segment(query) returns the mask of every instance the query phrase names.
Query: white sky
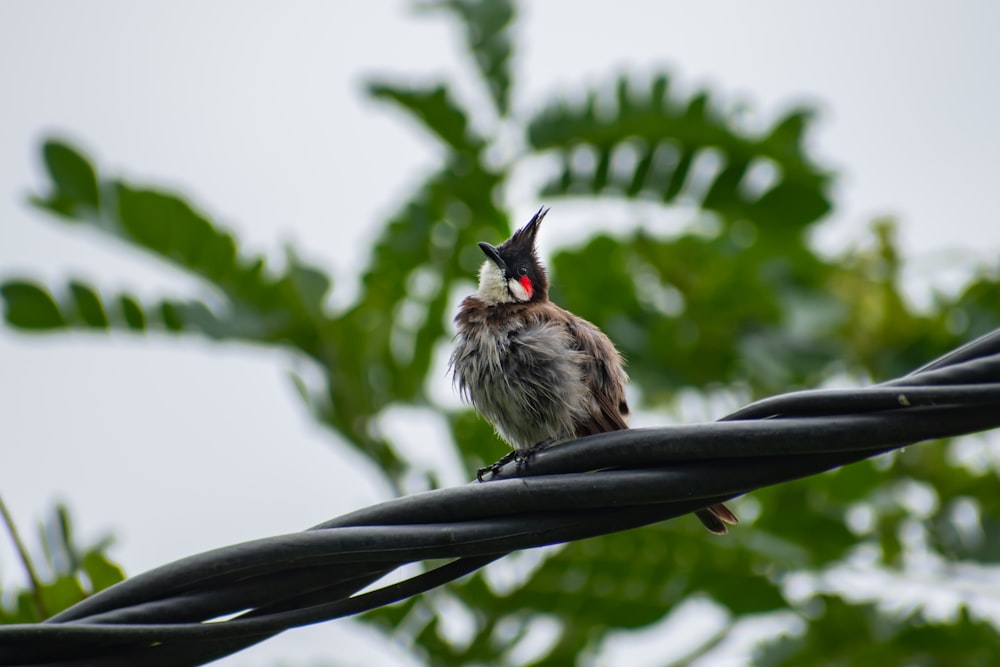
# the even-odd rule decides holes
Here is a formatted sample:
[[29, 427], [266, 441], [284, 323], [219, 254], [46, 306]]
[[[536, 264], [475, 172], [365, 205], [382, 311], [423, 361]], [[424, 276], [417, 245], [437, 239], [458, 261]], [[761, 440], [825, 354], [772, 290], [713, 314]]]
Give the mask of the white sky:
[[[176, 187], [241, 236], [252, 250], [274, 254], [289, 240], [349, 288], [381, 221], [399, 205], [438, 153], [408, 121], [361, 96], [362, 82], [375, 72], [422, 80], [439, 76], [458, 81], [464, 101], [481, 104], [454, 31], [443, 19], [415, 19], [406, 3], [10, 1], [0, 3], [0, 278], [25, 276], [57, 282], [78, 276], [109, 291], [127, 286], [144, 295], [189, 293], [195, 283], [88, 232], [68, 229], [25, 206], [25, 196], [40, 184], [38, 149], [41, 138], [55, 132], [81, 143], [103, 168], [139, 181]], [[816, 156], [843, 174], [836, 192], [837, 212], [817, 238], [831, 248], [861, 237], [868, 219], [885, 213], [900, 216], [902, 246], [915, 267], [908, 275], [917, 284], [950, 284], [949, 266], [974, 259], [994, 264], [1000, 240], [994, 193], [1000, 150], [998, 107], [1000, 6], [993, 3], [840, 2], [823, 4], [778, 0], [757, 3], [585, 2], [534, 2], [519, 23], [514, 107], [531, 111], [552, 94], [630, 68], [672, 70], [684, 89], [705, 85], [731, 99], [748, 101], [765, 121], [794, 102], [813, 101], [823, 112], [812, 138]], [[67, 500], [85, 537], [111, 530], [120, 538], [113, 552], [131, 574], [205, 549], [305, 527], [383, 498], [388, 493], [306, 416], [284, 375], [289, 359], [200, 341], [92, 335], [25, 337], [0, 328], [0, 491], [26, 533], [56, 498]], [[263, 665], [321, 660], [336, 646], [339, 664], [404, 664], [402, 654], [347, 622], [291, 633], [219, 664]], [[575, 207], [542, 244], [551, 248], [587, 215]], [[537, 208], [529, 186], [513, 189], [508, 204], [520, 216]], [[0, 578], [11, 583], [21, 576], [4, 539], [0, 539]]]

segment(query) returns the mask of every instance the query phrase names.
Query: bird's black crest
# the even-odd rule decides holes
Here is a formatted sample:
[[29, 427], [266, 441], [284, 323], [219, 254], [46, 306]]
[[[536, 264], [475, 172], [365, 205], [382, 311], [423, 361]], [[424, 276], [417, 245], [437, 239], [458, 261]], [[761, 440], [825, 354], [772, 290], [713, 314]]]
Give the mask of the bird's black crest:
[[549, 209], [541, 207], [526, 225], [519, 229], [506, 241], [499, 248], [502, 254], [507, 253], [515, 256], [532, 257], [537, 261], [536, 244], [536, 239], [539, 226]]

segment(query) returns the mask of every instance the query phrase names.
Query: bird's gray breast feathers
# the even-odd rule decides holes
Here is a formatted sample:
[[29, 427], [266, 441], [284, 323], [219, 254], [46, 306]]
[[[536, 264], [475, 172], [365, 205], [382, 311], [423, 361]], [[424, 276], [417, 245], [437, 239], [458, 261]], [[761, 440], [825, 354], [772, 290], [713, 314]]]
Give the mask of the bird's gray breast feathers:
[[470, 401], [510, 444], [517, 449], [529, 448], [543, 440], [572, 438], [575, 422], [584, 419], [589, 401], [588, 390], [583, 375], [587, 357], [579, 350], [565, 323], [545, 320], [525, 324], [520, 320], [494, 327], [480, 327], [460, 333], [451, 360], [455, 381], [463, 397]]

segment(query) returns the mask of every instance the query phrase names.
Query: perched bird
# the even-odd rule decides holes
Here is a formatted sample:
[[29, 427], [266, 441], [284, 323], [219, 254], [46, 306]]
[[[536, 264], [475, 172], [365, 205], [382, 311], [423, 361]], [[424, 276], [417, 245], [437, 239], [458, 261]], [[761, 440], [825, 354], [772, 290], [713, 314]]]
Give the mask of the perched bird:
[[[513, 459], [522, 459], [550, 444], [588, 435], [627, 428], [629, 409], [625, 394], [626, 375], [621, 356], [608, 337], [599, 328], [548, 300], [548, 278], [536, 251], [536, 235], [547, 210], [543, 208], [498, 248], [485, 242], [478, 244], [487, 258], [480, 270], [478, 291], [463, 300], [455, 320], [458, 332], [449, 364], [459, 391], [514, 449], [494, 465], [478, 471], [478, 479]], [[738, 519], [724, 504], [718, 504], [695, 513], [710, 531], [722, 535]]]

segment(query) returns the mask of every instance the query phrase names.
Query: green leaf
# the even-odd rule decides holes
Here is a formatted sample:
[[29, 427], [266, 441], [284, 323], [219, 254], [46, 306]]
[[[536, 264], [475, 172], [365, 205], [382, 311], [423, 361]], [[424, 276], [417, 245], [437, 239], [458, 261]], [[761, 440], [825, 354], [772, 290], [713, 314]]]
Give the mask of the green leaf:
[[92, 550], [85, 554], [80, 565], [82, 572], [86, 574], [89, 584], [89, 592], [92, 594], [105, 589], [125, 579], [124, 571], [99, 550]]
[[136, 188], [118, 182], [116, 189], [118, 231], [129, 240], [213, 281], [222, 282], [237, 270], [237, 254], [235, 241], [229, 233], [217, 230], [207, 218], [194, 210], [186, 201], [172, 194]]
[[[6, 304], [9, 322], [14, 326], [26, 329], [77, 329], [87, 331], [95, 329], [113, 329], [137, 333], [155, 329], [172, 332], [188, 331], [201, 333], [208, 337], [218, 339], [230, 338], [258, 342], [274, 338], [278, 326], [272, 315], [251, 310], [228, 318], [219, 316], [203, 302], [192, 300], [187, 301], [169, 300], [143, 307], [135, 297], [127, 294], [119, 294], [112, 300], [118, 307], [110, 311], [106, 311], [97, 289], [78, 281], [72, 281], [65, 287], [52, 290], [22, 281], [13, 281], [0, 286], [0, 296]], [[50, 292], [68, 292], [68, 303], [61, 307], [50, 297]]]
[[47, 330], [64, 328], [66, 323], [58, 306], [50, 293], [35, 284], [24, 281], [15, 280], [6, 282], [0, 288], [0, 293], [5, 303], [5, 316], [8, 323], [14, 327], [29, 330]]
[[119, 302], [121, 317], [129, 329], [139, 332], [145, 331], [146, 327], [146, 317], [144, 311], [136, 300], [132, 297], [128, 295], [120, 295]]
[[41, 558], [33, 559], [32, 568], [41, 578], [39, 590], [42, 608], [40, 609], [33, 590], [7, 590], [0, 598], [0, 623], [33, 623], [43, 621], [45, 616], [60, 612], [94, 593], [122, 580], [124, 576], [119, 566], [113, 563], [105, 553], [111, 541], [106, 537], [90, 547], [82, 545], [76, 540], [69, 511], [63, 504], [55, 506], [40, 527]]
[[164, 301], [160, 306], [160, 315], [162, 324], [167, 331], [176, 332], [181, 332], [184, 328], [184, 320], [179, 311], [176, 303]]
[[912, 665], [947, 665], [951, 667], [986, 667], [995, 663], [997, 646], [1000, 641], [1000, 634], [986, 621], [972, 619], [967, 610], [962, 609], [956, 621], [945, 623], [930, 623], [918, 614], [903, 618], [886, 615], [870, 604], [851, 604], [831, 595], [817, 597], [810, 605], [819, 608], [821, 612], [804, 618], [809, 624], [805, 633], [762, 643], [755, 653], [753, 664], [758, 667], [794, 664], [806, 667], [848, 664], [859, 667], [902, 667]]
[[308, 318], [318, 320], [324, 318], [324, 302], [330, 290], [332, 282], [324, 272], [303, 262], [291, 247], [287, 247], [286, 252], [288, 263], [288, 268], [284, 279], [279, 283], [279, 287], [290, 294], [296, 304], [300, 305]]
[[65, 216], [95, 213], [100, 207], [100, 198], [96, 174], [92, 165], [83, 155], [70, 145], [58, 140], [48, 140], [43, 146], [43, 159], [54, 187], [52, 192], [43, 200], [43, 205], [53, 212]]
[[[831, 207], [826, 191], [830, 176], [818, 168], [801, 152], [801, 138], [811, 114], [797, 109], [778, 121], [773, 129], [754, 134], [738, 130], [731, 119], [716, 109], [709, 94], [703, 91], [687, 99], [671, 97], [668, 76], [661, 74], [640, 84], [622, 75], [616, 82], [591, 90], [582, 104], [561, 100], [544, 107], [529, 124], [528, 139], [534, 150], [554, 152], [562, 164], [560, 175], [544, 187], [543, 194], [550, 196], [587, 194], [697, 203], [702, 209], [718, 213], [726, 225], [749, 219], [764, 233], [797, 237], [800, 231], [820, 219]], [[763, 192], [756, 192], [750, 174], [757, 165], [774, 165], [777, 181]], [[721, 163], [714, 170], [707, 166], [714, 158]], [[602, 92], [614, 89], [614, 99]]]
[[103, 329], [107, 329], [109, 325], [108, 317], [105, 312], [103, 304], [97, 292], [88, 286], [76, 281], [70, 281], [69, 288], [74, 301], [77, 318], [83, 321], [88, 327]]
[[783, 182], [777, 185], [766, 192], [752, 204], [752, 219], [761, 221], [761, 230], [780, 234], [783, 229], [794, 231], [817, 220], [830, 211], [831, 207], [830, 202], [822, 192], [813, 187], [800, 183]]
[[515, 6], [508, 0], [452, 0], [444, 2], [429, 2], [419, 7], [426, 9], [444, 9], [455, 13], [458, 17], [466, 39], [466, 44], [485, 83], [500, 115], [505, 116], [509, 111], [510, 63], [512, 49], [510, 28], [515, 16]]
[[[333, 320], [325, 313], [324, 302], [332, 282], [325, 273], [302, 262], [290, 248], [286, 274], [270, 276], [261, 257], [242, 258], [233, 234], [220, 228], [180, 196], [160, 190], [133, 186], [120, 181], [106, 181], [98, 186], [106, 195], [102, 210], [95, 215], [85, 200], [73, 200], [67, 208], [73, 221], [86, 224], [146, 250], [204, 279], [222, 293], [224, 304], [210, 309], [198, 299], [175, 300], [143, 308], [132, 296], [120, 295], [116, 311], [106, 312], [96, 289], [76, 282], [68, 288], [73, 301], [62, 313], [72, 324], [104, 328], [110, 326], [145, 332], [152, 322], [152, 329], [199, 332], [215, 339], [229, 338], [294, 345], [313, 358], [319, 356], [318, 329], [329, 328]], [[62, 199], [69, 202], [79, 189], [62, 191], [58, 182], [52, 185]], [[89, 164], [78, 152], [65, 146], [60, 151], [76, 156], [76, 161]], [[35, 326], [53, 326], [54, 318], [50, 317]], [[26, 309], [21, 308], [14, 313], [19, 318]], [[17, 321], [35, 322], [26, 316]], [[37, 200], [43, 208], [46, 200]]]
[[641, 230], [623, 238], [596, 236], [581, 248], [563, 250], [552, 257], [552, 297], [557, 303], [601, 327], [626, 355], [630, 373], [652, 403], [669, 400], [679, 386], [705, 387], [708, 383], [750, 381], [760, 392], [814, 383], [843, 350], [835, 330], [847, 313], [831, 296], [827, 283], [832, 269], [824, 265], [803, 245], [784, 247], [777, 257], [772, 247], [745, 247], [730, 235], [710, 237], [695, 233], [674, 238], [656, 238]]
[[[46, 149], [53, 166], [50, 170], [53, 194], [46, 198], [33, 199], [39, 206], [57, 212], [73, 221], [87, 224], [151, 252], [214, 284], [233, 300], [249, 302], [255, 311], [273, 311], [280, 308], [285, 295], [279, 286], [280, 280], [268, 278], [262, 258], [242, 259], [233, 235], [219, 228], [182, 198], [174, 194], [153, 189], [138, 188], [119, 181], [106, 181], [93, 187], [107, 195], [96, 200], [79, 182], [97, 179], [93, 166], [76, 150], [63, 144], [49, 143]], [[87, 299], [87, 317], [96, 322], [100, 317], [93, 308], [93, 299]], [[138, 322], [134, 308], [128, 309], [134, 327]], [[279, 324], [273, 314], [269, 314], [270, 329]], [[57, 199], [59, 207], [51, 205]]]
[[456, 152], [469, 155], [476, 155], [482, 150], [484, 143], [469, 127], [466, 114], [451, 97], [448, 88], [442, 84], [432, 88], [416, 88], [384, 82], [380, 83], [373, 82], [368, 85], [368, 92], [374, 98], [392, 101], [421, 121], [428, 130]]
[[44, 620], [44, 616], [39, 612], [34, 593], [29, 590], [21, 590], [7, 596], [7, 601], [0, 609], [0, 624], [19, 624], [36, 623]]
[[43, 585], [41, 595], [46, 610], [51, 614], [68, 608], [86, 598], [87, 593], [73, 573], [60, 576], [50, 583]]

